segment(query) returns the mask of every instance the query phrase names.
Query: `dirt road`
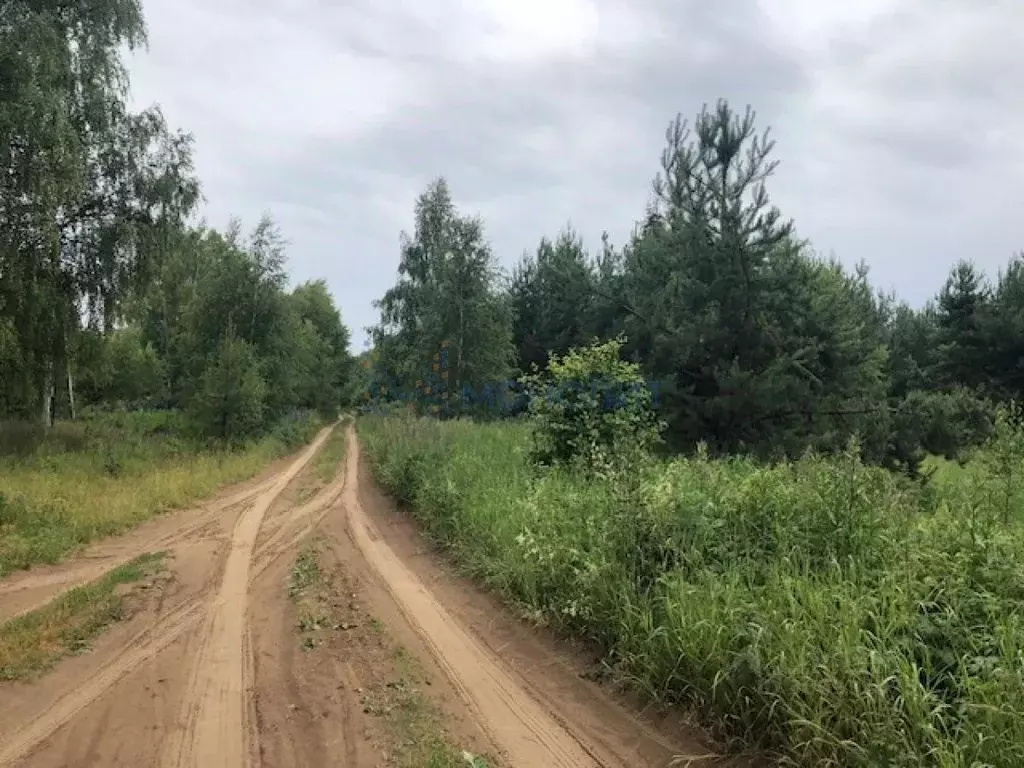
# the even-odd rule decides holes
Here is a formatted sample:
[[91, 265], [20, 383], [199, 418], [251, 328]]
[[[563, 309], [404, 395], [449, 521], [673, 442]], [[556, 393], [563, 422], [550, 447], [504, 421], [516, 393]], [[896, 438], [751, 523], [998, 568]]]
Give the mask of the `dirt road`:
[[145, 551], [168, 550], [173, 577], [166, 587], [133, 594], [131, 616], [100, 637], [88, 653], [66, 658], [35, 681], [0, 683], [0, 766], [294, 766], [426, 765], [426, 747], [488, 756], [488, 765], [574, 768], [681, 765], [680, 756], [721, 765], [689, 731], [641, 719], [596, 684], [583, 679], [585, 658], [515, 620], [489, 597], [447, 570], [365, 474], [353, 428], [347, 428], [344, 467], [309, 499], [303, 498], [311, 461], [331, 432], [326, 430], [296, 459], [198, 509], [169, 516], [116, 541], [108, 541], [67, 564], [0, 582], [0, 619], [20, 613]]

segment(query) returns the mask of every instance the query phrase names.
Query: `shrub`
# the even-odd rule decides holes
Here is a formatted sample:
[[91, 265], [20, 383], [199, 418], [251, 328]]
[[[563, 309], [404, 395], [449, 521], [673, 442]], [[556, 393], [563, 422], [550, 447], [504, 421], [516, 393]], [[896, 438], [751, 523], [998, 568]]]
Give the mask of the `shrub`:
[[589, 470], [605, 470], [637, 460], [659, 442], [663, 425], [657, 420], [652, 405], [652, 395], [636, 364], [623, 361], [619, 355], [624, 339], [617, 339], [572, 350], [563, 357], [552, 357], [546, 374], [529, 377], [526, 382], [530, 393], [530, 411], [534, 428], [534, 460], [541, 464], [579, 465]]
[[312, 441], [324, 423], [322, 416], [317, 411], [309, 410], [298, 410], [288, 414], [275, 425], [271, 432], [271, 436], [279, 440], [287, 450], [294, 450]]

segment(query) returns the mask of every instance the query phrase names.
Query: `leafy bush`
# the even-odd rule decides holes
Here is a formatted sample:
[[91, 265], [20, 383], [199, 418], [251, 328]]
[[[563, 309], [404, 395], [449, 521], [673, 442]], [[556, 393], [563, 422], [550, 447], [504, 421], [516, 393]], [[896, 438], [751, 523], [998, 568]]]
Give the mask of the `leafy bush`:
[[320, 414], [312, 410], [299, 410], [289, 414], [280, 420], [271, 431], [271, 435], [278, 440], [289, 450], [294, 450], [312, 441], [324, 423]]
[[527, 382], [531, 397], [530, 408], [534, 425], [534, 459], [541, 464], [579, 465], [591, 469], [607, 469], [635, 460], [659, 442], [662, 425], [657, 419], [652, 408], [652, 397], [638, 365], [621, 360], [620, 353], [624, 340], [620, 338], [569, 351], [564, 357], [551, 357], [546, 374], [530, 377]]

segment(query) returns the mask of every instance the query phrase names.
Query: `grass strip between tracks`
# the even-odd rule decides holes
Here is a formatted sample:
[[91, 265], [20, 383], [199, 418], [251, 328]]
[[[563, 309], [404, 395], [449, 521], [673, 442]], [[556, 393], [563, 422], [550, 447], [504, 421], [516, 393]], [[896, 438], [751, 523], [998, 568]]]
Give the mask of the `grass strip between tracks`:
[[301, 548], [292, 570], [288, 590], [298, 614], [297, 628], [302, 650], [312, 653], [329, 641], [328, 632], [368, 633], [380, 641], [366, 646], [382, 648], [378, 655], [372, 653], [376, 670], [375, 681], [358, 690], [364, 713], [378, 721], [386, 743], [387, 764], [395, 768], [487, 768], [492, 764], [485, 759], [455, 747], [445, 731], [443, 713], [424, 691], [429, 681], [418, 659], [405, 648], [391, 639], [384, 624], [374, 617], [358, 616], [338, 607], [345, 604], [334, 574], [321, 564], [322, 540], [314, 537]]
[[26, 678], [46, 671], [65, 655], [86, 651], [90, 643], [109, 625], [128, 616], [128, 595], [134, 588], [151, 587], [164, 570], [166, 552], [144, 554], [125, 564], [112, 570], [94, 582], [69, 590], [41, 608], [13, 619], [0, 626], [0, 681], [12, 681]]

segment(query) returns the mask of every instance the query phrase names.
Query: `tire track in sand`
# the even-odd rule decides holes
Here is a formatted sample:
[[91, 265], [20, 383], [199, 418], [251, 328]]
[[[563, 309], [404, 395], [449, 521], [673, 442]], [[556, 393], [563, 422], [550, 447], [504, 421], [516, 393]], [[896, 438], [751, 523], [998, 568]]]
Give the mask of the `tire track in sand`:
[[[60, 594], [99, 578], [111, 570], [127, 563], [142, 553], [167, 549], [200, 533], [223, 512], [248, 502], [271, 487], [273, 479], [252, 487], [248, 487], [230, 496], [202, 505], [202, 511], [196, 519], [168, 533], [129, 538], [130, 545], [124, 548], [110, 541], [96, 543], [94, 554], [89, 554], [47, 573], [22, 572], [0, 581], [0, 624], [37, 609], [57, 598]], [[40, 591], [41, 595], [22, 600], [20, 593]], [[13, 606], [9, 605], [12, 597], [15, 601]]]
[[194, 661], [179, 715], [180, 730], [168, 737], [161, 762], [168, 768], [223, 766], [227, 768], [240, 768], [250, 764], [248, 741], [248, 708], [245, 698], [248, 679], [251, 675], [248, 633], [246, 627], [246, 605], [253, 550], [265, 512], [289, 482], [307, 465], [331, 432], [333, 426], [324, 429], [303, 453], [239, 518], [233, 530], [230, 547], [218, 592], [204, 623], [202, 641]]
[[252, 558], [251, 576], [250, 581], [254, 581], [282, 555], [289, 551], [310, 533], [319, 523], [342, 494], [346, 480], [345, 473], [341, 472], [339, 477], [333, 480], [310, 500], [304, 504], [291, 510], [278, 521], [276, 528], [271, 529], [265, 541], [256, 548]]
[[124, 676], [169, 646], [181, 635], [195, 626], [202, 619], [203, 599], [197, 599], [181, 605], [156, 624], [142, 631], [129, 642], [123, 652], [95, 672], [85, 684], [60, 698], [46, 711], [45, 715], [14, 734], [11, 740], [0, 747], [0, 767], [13, 766], [33, 749], [102, 695]]
[[347, 430], [346, 479], [343, 501], [351, 534], [356, 544], [372, 567], [379, 573], [403, 614], [423, 638], [452, 684], [473, 711], [481, 726], [504, 752], [509, 763], [518, 766], [544, 766], [548, 768], [602, 768], [603, 763], [520, 685], [509, 671], [458, 624], [444, 607], [378, 534], [363, 510], [358, 499], [359, 446], [353, 428]]

